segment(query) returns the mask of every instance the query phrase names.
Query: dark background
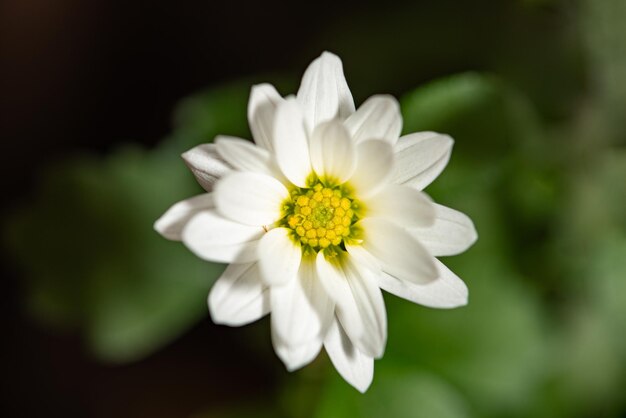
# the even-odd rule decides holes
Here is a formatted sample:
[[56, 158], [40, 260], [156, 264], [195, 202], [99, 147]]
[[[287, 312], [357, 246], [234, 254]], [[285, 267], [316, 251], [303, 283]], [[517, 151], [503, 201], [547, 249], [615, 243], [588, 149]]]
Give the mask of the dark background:
[[[558, 121], [568, 117], [592, 84], [579, 52], [581, 43], [575, 23], [578, 11], [576, 2], [455, 1], [369, 2], [360, 1], [264, 2], [73, 0], [4, 0], [0, 5], [0, 138], [2, 142], [0, 177], [3, 199], [2, 216], [31, 199], [43, 167], [80, 151], [104, 155], [120, 144], [131, 143], [152, 147], [171, 131], [171, 111], [179, 100], [205, 87], [245, 77], [262, 80], [264, 74], [287, 74], [298, 78], [308, 63], [326, 48], [342, 55], [357, 103], [372, 93], [386, 92], [398, 95], [413, 87], [437, 77], [469, 70], [487, 71], [501, 75], [530, 97], [544, 121]], [[257, 359], [242, 349], [238, 329], [214, 326], [208, 317], [180, 339], [144, 360], [130, 365], [111, 366], [95, 361], [84, 349], [79, 335], [72, 331], [59, 332], [48, 329], [31, 319], [22, 306], [22, 272], [4, 255], [1, 315], [5, 356], [2, 362], [2, 415], [12, 417], [186, 417], [202, 409], [218, 410], [238, 399], [271, 397], [286, 372], [260, 355]], [[388, 63], [396, 69], [394, 77], [380, 77]], [[363, 34], [363, 43], [353, 41]]]

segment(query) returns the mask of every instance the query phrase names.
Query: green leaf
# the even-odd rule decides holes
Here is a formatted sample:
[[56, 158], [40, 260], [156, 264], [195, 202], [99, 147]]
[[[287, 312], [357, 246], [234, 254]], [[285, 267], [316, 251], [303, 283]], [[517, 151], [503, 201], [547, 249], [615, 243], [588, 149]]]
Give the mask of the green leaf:
[[513, 148], [524, 142], [537, 136], [538, 122], [535, 114], [527, 100], [495, 77], [477, 73], [463, 73], [432, 82], [414, 90], [403, 97], [401, 101], [404, 124], [404, 133], [424, 131], [436, 131], [449, 134], [456, 140], [454, 152], [459, 152], [468, 157], [482, 161], [492, 161], [507, 156]]
[[200, 262], [178, 244], [167, 242], [152, 229], [152, 224], [164, 207], [176, 200], [195, 194], [197, 189], [176, 158], [165, 159], [137, 150], [125, 149], [104, 160], [81, 158], [46, 170], [46, 181], [33, 205], [19, 213], [10, 221], [8, 234], [9, 244], [27, 274], [28, 303], [34, 314], [43, 321], [76, 327], [84, 333], [87, 343], [100, 358], [115, 362], [130, 361], [143, 357], [175, 338], [205, 314], [205, 298], [212, 280], [220, 273], [223, 266]]
[[180, 158], [180, 153], [221, 133], [245, 136], [247, 131], [245, 119], [248, 85], [228, 86], [200, 94], [184, 101], [176, 113], [176, 128], [171, 138], [156, 150], [146, 151], [136, 148], [121, 148], [105, 158], [86, 156], [71, 158], [44, 169], [41, 184], [34, 199], [11, 216], [5, 226], [4, 238], [16, 261], [24, 272], [27, 305], [32, 314], [45, 323], [76, 329], [84, 335], [86, 343], [100, 359], [113, 362], [127, 362], [143, 358], [179, 336], [207, 314], [206, 299], [210, 286], [223, 270], [223, 265], [202, 262], [179, 243], [167, 241], [152, 229], [153, 222], [172, 204], [202, 192]]
[[375, 418], [379, 417], [398, 418], [463, 418], [471, 416], [469, 412], [470, 408], [466, 400], [455, 387], [448, 382], [434, 375], [406, 368], [390, 367], [383, 362], [377, 362], [376, 367], [375, 379], [369, 390], [364, 395], [347, 385], [335, 372], [326, 388], [326, 392], [314, 416], [318, 418], [326, 417], [347, 418]]
[[[623, 23], [626, 18], [626, 2], [619, 0], [606, 0], [600, 1], [586, 0], [581, 3], [581, 32], [587, 48], [588, 63], [592, 87], [592, 98], [599, 110], [598, 116], [611, 130], [610, 140], [622, 144], [626, 144], [626, 135], [623, 128], [623, 116], [626, 111], [626, 86], [623, 82], [626, 72], [626, 50], [623, 45], [626, 37], [626, 28]], [[599, 137], [592, 140], [598, 141]]]
[[568, 291], [563, 310], [566, 314], [558, 331], [558, 345], [554, 361], [556, 377], [559, 383], [556, 394], [563, 408], [591, 413], [601, 408], [611, 417], [610, 411], [618, 411], [622, 397], [622, 382], [626, 373], [626, 338], [623, 331], [626, 327], [626, 282], [623, 277], [626, 266], [626, 192], [622, 184], [626, 175], [626, 153], [620, 150], [608, 148], [581, 171], [569, 178], [569, 194], [563, 205], [561, 219], [555, 227], [552, 258], [559, 266], [564, 277], [562, 292]]

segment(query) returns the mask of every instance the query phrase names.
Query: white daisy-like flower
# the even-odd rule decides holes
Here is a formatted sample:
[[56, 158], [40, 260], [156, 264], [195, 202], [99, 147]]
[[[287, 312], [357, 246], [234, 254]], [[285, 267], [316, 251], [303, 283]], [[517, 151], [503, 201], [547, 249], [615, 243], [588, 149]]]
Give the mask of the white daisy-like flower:
[[467, 304], [466, 284], [434, 257], [452, 255], [465, 251], [478, 237], [468, 216], [433, 202], [421, 191], [437, 177], [448, 162], [453, 142], [449, 136], [426, 131], [399, 137], [403, 120], [396, 99], [382, 94], [368, 98], [356, 112], [339, 57], [326, 51], [307, 68], [296, 96], [281, 97], [270, 84], [253, 86], [248, 107], [249, 123], [256, 145], [243, 139], [220, 136], [211, 144], [199, 145], [182, 156], [207, 193], [175, 204], [155, 223], [155, 229], [168, 239], [180, 240], [198, 256], [206, 260], [230, 264], [212, 288], [207, 302], [214, 322], [234, 326], [248, 324], [271, 312], [272, 342], [278, 356], [291, 372], [311, 362], [324, 347], [337, 370], [349, 383], [364, 393], [373, 379], [373, 360], [383, 356], [387, 334], [386, 311], [381, 289], [414, 302], [435, 308], [451, 308]]

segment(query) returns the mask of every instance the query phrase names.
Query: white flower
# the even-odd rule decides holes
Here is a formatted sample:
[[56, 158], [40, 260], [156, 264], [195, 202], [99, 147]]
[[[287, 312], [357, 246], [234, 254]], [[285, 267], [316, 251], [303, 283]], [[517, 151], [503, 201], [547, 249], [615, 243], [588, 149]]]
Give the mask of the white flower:
[[233, 326], [245, 325], [271, 312], [272, 338], [275, 351], [290, 371], [311, 363], [323, 346], [339, 373], [361, 392], [367, 390], [373, 378], [373, 359], [383, 356], [387, 335], [386, 312], [380, 288], [401, 297], [429, 307], [450, 308], [467, 304], [467, 288], [459, 278], [434, 257], [463, 253], [477, 238], [473, 223], [464, 214], [434, 203], [421, 191], [441, 173], [448, 161], [453, 143], [451, 137], [427, 131], [400, 137], [402, 119], [396, 99], [382, 95], [370, 97], [356, 112], [344, 75], [340, 58], [326, 51], [307, 68], [296, 97], [282, 98], [272, 86], [265, 84], [252, 87], [248, 111], [249, 124], [256, 144], [237, 138], [219, 136], [213, 144], [200, 145], [182, 156], [207, 193], [175, 204], [156, 222], [155, 227], [166, 238], [183, 241], [199, 258], [230, 264], [211, 290], [208, 301], [213, 321]]

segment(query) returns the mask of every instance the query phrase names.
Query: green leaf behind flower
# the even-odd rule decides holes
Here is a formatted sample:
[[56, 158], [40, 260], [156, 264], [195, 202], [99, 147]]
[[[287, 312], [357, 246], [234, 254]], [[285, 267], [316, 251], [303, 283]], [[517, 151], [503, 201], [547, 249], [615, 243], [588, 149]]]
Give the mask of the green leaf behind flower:
[[150, 151], [132, 147], [121, 148], [106, 157], [78, 156], [47, 167], [42, 172], [43, 181], [32, 200], [14, 213], [5, 225], [5, 240], [16, 261], [25, 273], [25, 290], [28, 310], [37, 318], [46, 323], [77, 330], [83, 335], [87, 345], [99, 359], [114, 362], [126, 362], [143, 358], [176, 338], [207, 314], [206, 298], [211, 285], [223, 269], [223, 265], [208, 263], [198, 259], [179, 243], [167, 241], [152, 229], [153, 222], [172, 204], [202, 192], [180, 158], [181, 153], [200, 143], [209, 142], [219, 133], [247, 136], [246, 108], [249, 85], [242, 83], [208, 91], [186, 99], [176, 111], [174, 133], [159, 147]]

